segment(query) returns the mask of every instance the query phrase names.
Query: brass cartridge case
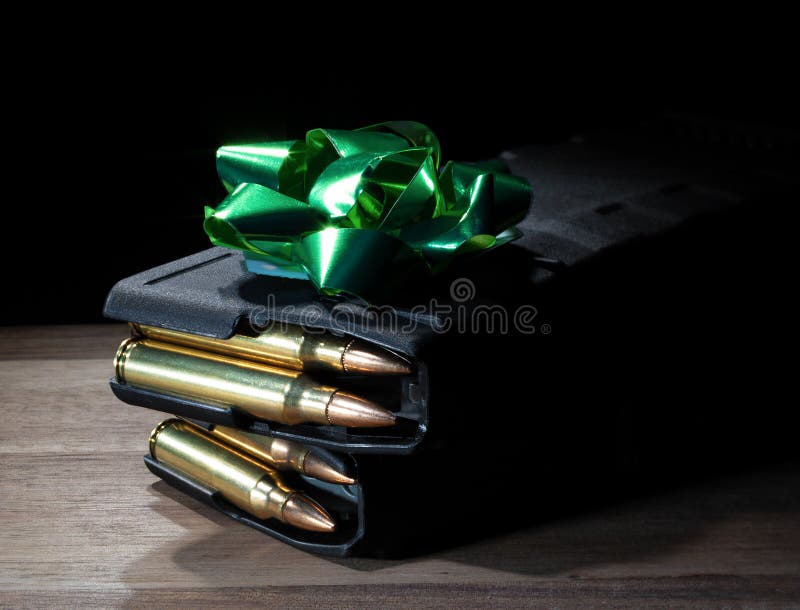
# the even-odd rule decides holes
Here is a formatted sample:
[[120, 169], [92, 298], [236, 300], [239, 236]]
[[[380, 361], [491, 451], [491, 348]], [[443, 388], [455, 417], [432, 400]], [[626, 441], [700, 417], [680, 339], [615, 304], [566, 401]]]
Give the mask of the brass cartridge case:
[[291, 470], [325, 481], [342, 484], [354, 484], [355, 480], [329, 463], [317, 456], [307, 447], [299, 443], [251, 433], [242, 430], [216, 425], [209, 430], [211, 435], [225, 443], [255, 457], [269, 466], [278, 470]]
[[180, 419], [169, 419], [158, 424], [149, 437], [149, 449], [153, 458], [180, 471], [217, 492], [230, 503], [260, 519], [274, 518], [301, 528], [319, 531], [332, 531], [335, 525], [329, 515], [317, 504], [302, 494], [289, 488], [282, 482], [277, 474], [250, 457], [216, 440], [199, 427]]
[[218, 339], [140, 324], [131, 324], [134, 333], [143, 337], [266, 364], [296, 370], [326, 370], [338, 373], [395, 375], [409, 373], [412, 369], [410, 362], [397, 354], [359, 339], [337, 336], [329, 332], [310, 332], [297, 325], [277, 324], [255, 336], [236, 334], [227, 339]]
[[288, 424], [309, 423], [327, 424], [354, 427], [368, 427], [392, 425], [396, 419], [391, 412], [362, 398], [330, 386], [320, 385], [304, 374], [170, 344], [144, 339], [131, 338], [123, 342], [117, 352], [114, 363], [117, 379], [122, 383], [184, 397], [194, 398], [211, 404], [234, 407], [256, 418]]

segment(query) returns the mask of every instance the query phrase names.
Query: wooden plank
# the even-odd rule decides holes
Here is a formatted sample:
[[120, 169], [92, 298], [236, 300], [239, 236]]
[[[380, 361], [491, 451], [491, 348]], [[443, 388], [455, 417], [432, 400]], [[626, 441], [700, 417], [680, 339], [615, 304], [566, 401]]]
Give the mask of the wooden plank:
[[0, 360], [37, 359], [63, 359], [102, 358], [111, 360], [119, 344], [130, 332], [127, 324], [109, 323], [90, 325], [56, 325], [43, 327], [25, 326], [0, 326]]
[[125, 329], [119, 326], [78, 327], [5, 329], [5, 358], [0, 363], [0, 401], [4, 415], [0, 431], [0, 607], [217, 606], [228, 603], [247, 608], [271, 604], [321, 607], [483, 607], [491, 605], [599, 606], [633, 607], [677, 605], [786, 607], [800, 602], [800, 468], [797, 464], [775, 465], [597, 509], [419, 557], [400, 560], [357, 558], [332, 560], [304, 553], [240, 525], [155, 479], [142, 464], [148, 431], [164, 415], [119, 403], [107, 388], [111, 356]]
[[[245, 609], [266, 607], [332, 609], [348, 608], [372, 610], [376, 608], [494, 608], [498, 607], [583, 608], [652, 608], [721, 607], [788, 608], [797, 606], [797, 580], [793, 578], [709, 576], [688, 577], [673, 579], [578, 580], [544, 579], [532, 584], [486, 584], [430, 585], [387, 584], [364, 586], [277, 587], [200, 589], [192, 588], [160, 589], [141, 589], [129, 592], [119, 591], [13, 592], [4, 598], [9, 606], [104, 608], [115, 607], [138, 608], [209, 608], [232, 607]], [[787, 587], [787, 581], [794, 581], [794, 589]]]

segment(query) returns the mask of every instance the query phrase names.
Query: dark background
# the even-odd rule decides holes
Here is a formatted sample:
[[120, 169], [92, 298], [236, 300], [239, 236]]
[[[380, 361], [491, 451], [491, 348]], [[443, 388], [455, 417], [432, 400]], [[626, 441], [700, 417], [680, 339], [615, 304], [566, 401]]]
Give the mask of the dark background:
[[[10, 157], [3, 223], [4, 279], [0, 324], [101, 322], [104, 297], [118, 279], [209, 246], [201, 225], [203, 206], [216, 204], [225, 195], [214, 168], [214, 150], [221, 145], [256, 140], [298, 138], [313, 127], [353, 128], [394, 118], [420, 120], [436, 130], [446, 159], [468, 160], [492, 157], [504, 149], [531, 144], [558, 144], [577, 134], [603, 131], [638, 138], [652, 148], [675, 146], [712, 163], [718, 156], [768, 157], [783, 166], [796, 164], [798, 117], [795, 54], [790, 38], [773, 26], [729, 28], [722, 18], [691, 34], [676, 28], [651, 41], [655, 17], [632, 27], [639, 36], [622, 41], [600, 28], [586, 45], [583, 33], [564, 28], [550, 43], [532, 46], [547, 24], [509, 33], [509, 45], [488, 54], [484, 44], [466, 44], [457, 49], [424, 36], [401, 57], [384, 55], [398, 38], [359, 39], [349, 46], [330, 43], [311, 64], [292, 57], [292, 46], [307, 43], [303, 36], [276, 51], [265, 29], [261, 53], [248, 55], [225, 37], [213, 61], [195, 55], [192, 44], [161, 60], [142, 60], [149, 41], [142, 35], [122, 57], [99, 43], [77, 51], [69, 45], [49, 55], [43, 67], [10, 76], [12, 109], [6, 116]], [[565, 437], [584, 434], [603, 450], [566, 452], [560, 444], [547, 456], [572, 473], [608, 454], [643, 488], [660, 484], [656, 469], [680, 479], [797, 456], [793, 405], [784, 389], [792, 375], [785, 350], [789, 288], [797, 275], [791, 266], [797, 192], [785, 192], [756, 200], [734, 213], [702, 221], [690, 235], [680, 233], [639, 250], [616, 253], [599, 272], [584, 269], [554, 301], [554, 328], [567, 330], [559, 347], [518, 363], [522, 374], [506, 384], [533, 382], [528, 402], [549, 405], [543, 413], [571, 420], [556, 428]], [[558, 443], [533, 409], [519, 434], [534, 430], [542, 448]], [[585, 413], [594, 413], [606, 428], [586, 426]], [[480, 34], [479, 24], [463, 33], [467, 39]], [[515, 428], [510, 420], [491, 429]]]
[[[509, 30], [508, 45], [489, 52], [465, 38], [458, 47], [418, 45], [387, 55], [392, 40], [361, 41], [350, 49], [323, 42], [313, 66], [291, 56], [291, 48], [305, 39], [284, 43], [277, 57], [259, 43], [257, 54], [221, 43], [213, 57], [196, 54], [191, 44], [167, 54], [151, 48], [145, 35], [121, 45], [67, 43], [35, 69], [21, 66], [9, 77], [13, 87], [6, 119], [9, 157], [4, 207], [2, 324], [101, 323], [104, 296], [118, 279], [209, 246], [202, 228], [203, 205], [218, 203], [225, 194], [216, 176], [213, 151], [221, 145], [257, 140], [297, 138], [313, 127], [353, 128], [395, 118], [419, 120], [436, 130], [446, 159], [466, 160], [492, 157], [502, 150], [530, 144], [559, 144], [578, 134], [605, 132], [624, 138], [634, 135], [646, 149], [673, 148], [712, 165], [718, 158], [736, 154], [761, 166], [764, 158], [784, 167], [796, 164], [798, 116], [791, 40], [770, 29], [756, 42], [750, 29], [721, 32], [675, 30], [650, 41], [652, 30], [639, 26], [638, 37], [622, 39], [600, 28], [586, 45], [583, 33], [567, 30], [537, 44], [543, 25], [531, 32]], [[792, 221], [797, 195], [784, 189], [778, 196], [754, 199], [736, 211], [694, 224], [692, 229], [605, 257], [594, 267], [571, 276], [547, 315], [569, 332], [545, 367], [549, 391], [581, 387], [571, 404], [600, 405], [632, 431], [618, 436], [635, 439], [658, 438], [660, 463], [673, 464], [672, 439], [727, 439], [722, 450], [710, 443], [701, 453], [705, 462], [735, 458], [746, 461], [791, 450], [787, 437], [791, 412], [779, 390], [789, 372], [776, 346], [785, 330], [780, 320], [788, 305], [787, 287], [791, 282]], [[641, 404], [649, 405], [647, 423], [634, 425]]]
[[[486, 53], [480, 45], [466, 44], [437, 53], [421, 48], [391, 56], [373, 45], [360, 53], [324, 46], [316, 66], [265, 52], [263, 61], [242, 51], [238, 67], [224, 57], [237, 51], [222, 45], [215, 57], [194, 56], [191, 45], [157, 59], [144, 59], [143, 37], [125, 51], [98, 43], [76, 48], [77, 40], [49, 55], [41, 66], [12, 73], [12, 110], [6, 116], [11, 157], [3, 232], [5, 292], [0, 309], [1, 324], [99, 322], [105, 295], [117, 279], [208, 246], [201, 224], [203, 205], [218, 203], [225, 194], [216, 177], [213, 151], [222, 144], [256, 140], [296, 138], [312, 127], [352, 128], [395, 118], [417, 119], [431, 126], [441, 139], [445, 158], [464, 160], [487, 158], [516, 145], [558, 143], [576, 134], [604, 130], [644, 133], [646, 138], [660, 139], [675, 117], [746, 125], [768, 135], [774, 146], [791, 151], [798, 116], [791, 92], [790, 51], [780, 37], [759, 47], [731, 32], [723, 42], [696, 31], [689, 47], [684, 31], [650, 42], [644, 29], [635, 40], [622, 41], [601, 35], [578, 48], [578, 32], [562, 32], [549, 43], [526, 46], [538, 36], [509, 29], [509, 46]], [[702, 137], [685, 144], [713, 157], [726, 145]]]

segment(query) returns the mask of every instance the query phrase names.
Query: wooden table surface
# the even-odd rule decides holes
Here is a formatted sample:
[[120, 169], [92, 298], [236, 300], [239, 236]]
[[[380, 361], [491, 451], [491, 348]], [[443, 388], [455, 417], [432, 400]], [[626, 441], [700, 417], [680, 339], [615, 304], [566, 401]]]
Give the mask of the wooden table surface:
[[148, 432], [162, 414], [121, 404], [108, 389], [112, 355], [127, 329], [120, 325], [0, 328], [0, 392], [3, 414], [0, 430], [0, 607], [216, 607], [220, 605], [302, 607], [529, 606], [704, 606], [800, 606], [800, 466], [778, 465], [724, 477], [544, 523], [511, 534], [407, 560], [329, 559], [307, 554], [258, 533], [173, 490], [148, 472], [142, 461]]

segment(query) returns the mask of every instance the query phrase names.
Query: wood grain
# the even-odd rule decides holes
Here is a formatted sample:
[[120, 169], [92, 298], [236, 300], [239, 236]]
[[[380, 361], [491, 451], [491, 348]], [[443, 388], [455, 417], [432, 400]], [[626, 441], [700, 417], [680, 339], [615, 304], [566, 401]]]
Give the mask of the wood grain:
[[688, 605], [782, 607], [800, 604], [800, 466], [785, 464], [716, 479], [544, 523], [510, 534], [407, 560], [350, 559], [332, 560], [304, 553], [253, 531], [184, 496], [153, 477], [142, 464], [148, 433], [161, 414], [125, 405], [114, 398], [107, 386], [114, 349], [126, 332], [122, 325], [0, 329], [0, 396], [4, 416], [0, 428], [0, 548], [0, 607], [218, 607], [226, 603], [240, 607], [399, 607], [574, 606], [661, 607]]

